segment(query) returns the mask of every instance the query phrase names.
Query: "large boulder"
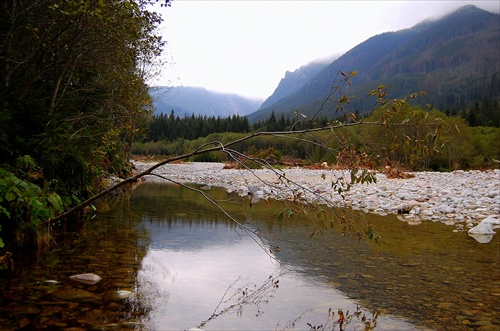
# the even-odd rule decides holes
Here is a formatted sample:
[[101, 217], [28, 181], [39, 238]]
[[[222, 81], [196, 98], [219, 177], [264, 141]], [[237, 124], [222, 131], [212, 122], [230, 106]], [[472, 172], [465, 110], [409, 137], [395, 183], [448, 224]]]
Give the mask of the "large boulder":
[[481, 243], [486, 243], [490, 242], [495, 234], [494, 227], [498, 227], [500, 225], [500, 221], [494, 217], [490, 216], [482, 220], [479, 224], [472, 228], [468, 231], [468, 235], [472, 237], [477, 241]]

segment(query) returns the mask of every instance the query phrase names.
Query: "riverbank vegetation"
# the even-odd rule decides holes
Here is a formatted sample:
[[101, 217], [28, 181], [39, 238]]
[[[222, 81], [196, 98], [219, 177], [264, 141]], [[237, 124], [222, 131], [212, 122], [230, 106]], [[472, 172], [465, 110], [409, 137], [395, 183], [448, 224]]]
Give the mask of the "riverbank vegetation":
[[[273, 113], [269, 119], [255, 123], [251, 127], [251, 132], [278, 132], [273, 135], [264, 135], [238, 143], [232, 148], [251, 157], [263, 158], [274, 163], [286, 163], [292, 160], [301, 164], [327, 163], [346, 167], [355, 157], [366, 166], [373, 168], [398, 165], [411, 170], [449, 171], [459, 169], [481, 169], [498, 166], [500, 155], [500, 146], [495, 142], [500, 141], [500, 128], [492, 126], [470, 126], [465, 119], [459, 116], [450, 116], [435, 108], [424, 109], [405, 103], [396, 114], [386, 107], [380, 107], [364, 118], [357, 118], [355, 114], [345, 113], [336, 119], [320, 118], [310, 121], [306, 119], [299, 121], [281, 116], [277, 119]], [[160, 117], [154, 117], [141, 141], [134, 143], [131, 151], [136, 155], [182, 155], [214, 141], [226, 143], [240, 139], [247, 135], [247, 130], [227, 130], [226, 132], [214, 131], [207, 135], [188, 140], [187, 132], [169, 139], [151, 139], [160, 136], [151, 132], [161, 132]], [[316, 132], [298, 133], [294, 136], [288, 135], [284, 137], [279, 132], [299, 131], [337, 124], [355, 124], [348, 126], [342, 126], [336, 131], [325, 130]], [[231, 161], [225, 153], [212, 153], [193, 157], [191, 161], [207, 161], [220, 162]], [[199, 118], [198, 127], [206, 128], [211, 126], [206, 119]], [[191, 122], [192, 118], [176, 118], [171, 115], [171, 122]], [[168, 131], [171, 126], [165, 124], [164, 128]], [[222, 123], [225, 119], [217, 119]], [[189, 135], [197, 134], [191, 131]]]
[[[45, 222], [107, 186], [107, 176], [123, 176], [131, 170], [129, 164], [130, 150], [140, 125], [144, 125], [153, 112], [147, 82], [164, 44], [156, 30], [161, 20], [159, 15], [146, 9], [152, 1], [80, 1], [46, 0], [42, 1], [13, 0], [1, 2], [0, 39], [0, 226], [0, 249], [13, 249], [20, 245], [46, 246], [50, 239], [51, 228]], [[77, 214], [71, 222], [81, 219]]]

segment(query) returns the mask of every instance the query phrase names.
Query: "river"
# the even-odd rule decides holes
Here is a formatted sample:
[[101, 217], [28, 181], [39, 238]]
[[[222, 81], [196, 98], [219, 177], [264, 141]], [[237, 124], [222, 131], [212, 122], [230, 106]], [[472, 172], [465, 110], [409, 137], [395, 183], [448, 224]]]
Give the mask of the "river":
[[[500, 240], [497, 234], [489, 244], [480, 244], [464, 232], [454, 233], [448, 225], [427, 221], [415, 227], [399, 220], [395, 216], [359, 215], [365, 222], [370, 223], [381, 240], [357, 239], [352, 229], [344, 236], [335, 217], [342, 212], [310, 213], [314, 221], [296, 216], [277, 218], [281, 209], [299, 207], [275, 201], [262, 201], [251, 204], [247, 200], [214, 188], [208, 191], [244, 228], [229, 219], [197, 192], [174, 185], [145, 182], [131, 192], [99, 205], [101, 212], [92, 220], [82, 224], [78, 231], [66, 231], [51, 251], [19, 257], [12, 278], [0, 278], [0, 330], [182, 330], [197, 326], [208, 330], [498, 330], [500, 326]], [[93, 273], [103, 277], [96, 285], [87, 285], [72, 281], [69, 276], [83, 273]], [[115, 296], [117, 290], [132, 294], [124, 299]], [[357, 221], [346, 225], [358, 226]], [[310, 235], [324, 229], [322, 234]], [[329, 228], [332, 218], [334, 226]]]

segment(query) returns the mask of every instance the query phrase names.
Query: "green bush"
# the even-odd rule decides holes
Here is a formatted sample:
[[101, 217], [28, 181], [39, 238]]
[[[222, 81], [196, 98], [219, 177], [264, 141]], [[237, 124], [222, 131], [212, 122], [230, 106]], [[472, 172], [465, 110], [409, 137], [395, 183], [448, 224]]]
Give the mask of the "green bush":
[[[37, 241], [44, 230], [39, 225], [43, 222], [54, 217], [64, 210], [64, 205], [60, 196], [56, 193], [51, 191], [45, 183], [42, 187], [33, 183], [29, 179], [39, 179], [36, 171], [34, 160], [26, 156], [18, 159], [18, 164], [27, 168], [29, 171], [24, 173], [28, 179], [23, 179], [20, 178], [13, 173], [3, 168], [0, 168], [0, 230], [10, 234], [14, 232], [15, 238], [8, 239], [22, 244], [29, 238], [33, 238]], [[0, 232], [0, 249], [5, 244]]]

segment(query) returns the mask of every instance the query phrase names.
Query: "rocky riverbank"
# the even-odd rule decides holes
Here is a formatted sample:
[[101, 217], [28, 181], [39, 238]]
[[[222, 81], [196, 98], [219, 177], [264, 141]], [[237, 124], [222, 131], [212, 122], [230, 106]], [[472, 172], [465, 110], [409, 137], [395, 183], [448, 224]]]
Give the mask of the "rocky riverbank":
[[[344, 191], [342, 198], [332, 183], [350, 185], [350, 172], [346, 170], [335, 170], [327, 169], [313, 170], [301, 168], [248, 170], [224, 169], [224, 163], [182, 163], [180, 164], [168, 164], [154, 171], [154, 173], [179, 182], [197, 183], [202, 185], [224, 187], [230, 192], [236, 192], [242, 195], [252, 195], [254, 199], [292, 199], [298, 195], [307, 202], [325, 204], [334, 207], [349, 207], [353, 209], [385, 215], [390, 214], [399, 214], [400, 219], [415, 225], [426, 220], [443, 222], [454, 227], [454, 231], [462, 231], [473, 227], [487, 217], [496, 228], [500, 223], [500, 174], [498, 169], [483, 171], [457, 171], [445, 173], [431, 172], [415, 172], [413, 178], [399, 179], [390, 179], [384, 174], [376, 173], [377, 182], [370, 184], [352, 184], [349, 191]], [[140, 172], [152, 164], [138, 162], [134, 163]], [[148, 176], [148, 180], [160, 179], [154, 176]]]

